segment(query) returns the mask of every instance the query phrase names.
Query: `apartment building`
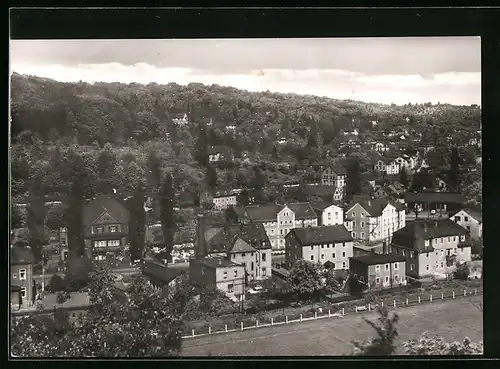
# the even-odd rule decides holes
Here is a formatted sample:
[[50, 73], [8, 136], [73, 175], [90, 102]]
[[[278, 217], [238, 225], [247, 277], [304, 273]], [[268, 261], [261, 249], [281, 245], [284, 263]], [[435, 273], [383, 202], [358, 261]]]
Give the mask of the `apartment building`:
[[450, 216], [450, 220], [451, 219], [464, 228], [470, 233], [471, 238], [476, 239], [482, 238], [482, 213], [468, 209], [463, 209], [458, 212]]
[[311, 228], [294, 228], [286, 237], [286, 264], [292, 266], [296, 261], [301, 259], [313, 262], [318, 262], [324, 265], [327, 263], [333, 265], [336, 270], [349, 270], [349, 258], [353, 256], [353, 239], [350, 234], [343, 225], [334, 225], [332, 226], [327, 226]]
[[274, 253], [285, 254], [285, 237], [293, 228], [314, 227], [318, 227], [318, 216], [309, 202], [303, 203], [292, 203], [285, 205], [270, 204], [262, 205], [248, 206], [242, 209], [236, 209], [236, 213], [239, 214], [244, 223], [261, 223], [264, 227]]
[[446, 278], [455, 270], [455, 266], [457, 262], [471, 262], [471, 245], [469, 241], [469, 232], [464, 228], [450, 219], [442, 219], [440, 220], [424, 220], [411, 222], [403, 228], [395, 232], [392, 238], [391, 253], [397, 255], [403, 255], [406, 259], [406, 270], [407, 276], [419, 280], [430, 278], [435, 278], [439, 279]]
[[346, 219], [347, 221], [346, 228], [351, 232], [354, 239], [369, 243], [374, 242], [385, 242], [389, 244], [393, 233], [405, 226], [405, 204], [400, 202], [394, 202], [387, 199], [365, 199], [354, 201], [348, 208], [346, 212]]
[[343, 224], [344, 210], [340, 207], [336, 205], [327, 203], [312, 203], [311, 205], [315, 211], [318, 217], [318, 225], [321, 226], [335, 225], [339, 225]]
[[360, 290], [369, 289], [381, 289], [398, 287], [406, 284], [406, 259], [403, 255], [389, 254], [383, 254], [370, 253], [350, 258], [350, 274], [351, 280], [356, 282]]

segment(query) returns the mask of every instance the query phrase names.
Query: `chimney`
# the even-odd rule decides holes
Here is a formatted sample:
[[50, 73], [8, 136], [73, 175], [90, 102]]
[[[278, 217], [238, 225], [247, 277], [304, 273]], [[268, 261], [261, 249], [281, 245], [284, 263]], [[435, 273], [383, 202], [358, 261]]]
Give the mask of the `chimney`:
[[222, 265], [222, 261], [219, 257], [218, 262], [219, 266], [221, 266]]
[[206, 256], [206, 252], [205, 237], [204, 235], [205, 231], [205, 223], [203, 215], [198, 215], [197, 230], [197, 234], [196, 255], [196, 259], [200, 259]]

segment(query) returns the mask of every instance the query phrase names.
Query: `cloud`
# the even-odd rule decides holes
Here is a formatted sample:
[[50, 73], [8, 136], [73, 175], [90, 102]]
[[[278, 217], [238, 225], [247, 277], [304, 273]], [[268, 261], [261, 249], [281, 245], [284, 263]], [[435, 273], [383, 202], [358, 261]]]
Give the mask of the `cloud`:
[[286, 69], [274, 68], [250, 70], [245, 73], [215, 73], [208, 70], [192, 68], [163, 68], [141, 62], [129, 66], [118, 63], [88, 64], [80, 64], [73, 66], [67, 66], [56, 64], [23, 63], [17, 62], [12, 68], [14, 72], [41, 76], [65, 82], [73, 82], [81, 80], [89, 82], [118, 82], [129, 83], [133, 82], [145, 84], [151, 83], [166, 84], [172, 82], [184, 85], [194, 82], [210, 85], [215, 84], [230, 86], [251, 91], [265, 91], [314, 95], [343, 99], [352, 99], [371, 102], [404, 104], [410, 102], [435, 102], [458, 104], [480, 104], [481, 88], [481, 76], [480, 72], [458, 73], [444, 73], [434, 74], [426, 78], [416, 74], [402, 75], [389, 74], [369, 75], [364, 73], [338, 69]]

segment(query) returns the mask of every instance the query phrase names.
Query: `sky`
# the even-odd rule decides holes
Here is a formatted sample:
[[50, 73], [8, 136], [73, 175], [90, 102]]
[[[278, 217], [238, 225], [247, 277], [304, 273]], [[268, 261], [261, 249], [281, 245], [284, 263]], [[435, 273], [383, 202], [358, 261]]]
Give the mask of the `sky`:
[[460, 105], [481, 104], [481, 41], [479, 37], [421, 37], [417, 38], [334, 38], [312, 39], [223, 39], [63, 40], [12, 40], [10, 44], [10, 72], [34, 75], [66, 82], [80, 81], [95, 82], [152, 83], [165, 84], [173, 82], [183, 85], [193, 82], [230, 86], [251, 91], [264, 91], [305, 94], [390, 104], [436, 102]]

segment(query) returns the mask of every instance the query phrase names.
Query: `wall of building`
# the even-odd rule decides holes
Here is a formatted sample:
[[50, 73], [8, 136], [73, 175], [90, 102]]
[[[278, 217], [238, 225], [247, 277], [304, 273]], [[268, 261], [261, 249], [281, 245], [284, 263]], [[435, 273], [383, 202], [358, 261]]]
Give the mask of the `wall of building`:
[[235, 194], [234, 196], [230, 196], [220, 197], [213, 198], [214, 208], [215, 209], [217, 210], [221, 210], [226, 209], [232, 206], [236, 206], [237, 204], [237, 198]]
[[[18, 286], [25, 289], [25, 297], [23, 297], [23, 304], [27, 305], [32, 302], [33, 294], [33, 268], [31, 264], [24, 264], [19, 265], [10, 265], [10, 284], [13, 285]], [[21, 279], [20, 271], [25, 270], [25, 278]], [[14, 304], [18, 303], [17, 299]]]
[[454, 221], [461, 226], [466, 229], [470, 231], [470, 236], [475, 239], [482, 237], [482, 224], [478, 221], [465, 212], [461, 211], [454, 215], [452, 219]]
[[331, 205], [331, 206], [325, 209], [322, 213], [321, 220], [321, 224], [324, 226], [339, 225], [343, 224], [344, 213], [342, 208], [339, 207], [334, 205]]
[[[238, 265], [228, 267], [221, 267], [212, 270], [215, 270], [216, 282], [217, 288], [225, 293], [228, 297], [235, 296], [238, 294], [244, 294], [245, 288], [245, 271], [243, 266]], [[230, 288], [232, 284], [232, 293]]]
[[302, 246], [302, 258], [307, 261], [314, 262], [319, 262], [323, 264], [329, 261], [335, 264], [335, 269], [343, 269], [341, 270], [349, 269], [349, 258], [353, 256], [353, 242], [344, 242], [342, 243], [327, 243], [319, 245], [308, 245]]
[[249, 281], [254, 280], [261, 280], [269, 278], [271, 275], [271, 264], [272, 262], [271, 249], [265, 249], [263, 250], [256, 250], [255, 252], [237, 253], [230, 254], [231, 260], [234, 263], [243, 265], [247, 273]]
[[371, 288], [389, 288], [398, 287], [402, 284], [406, 284], [406, 264], [403, 260], [402, 262], [397, 262], [380, 264], [376, 265], [369, 265], [368, 268], [369, 281]]

